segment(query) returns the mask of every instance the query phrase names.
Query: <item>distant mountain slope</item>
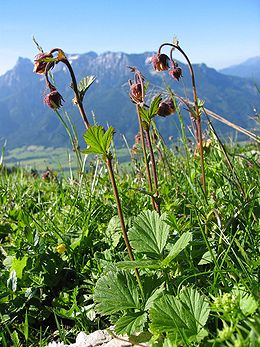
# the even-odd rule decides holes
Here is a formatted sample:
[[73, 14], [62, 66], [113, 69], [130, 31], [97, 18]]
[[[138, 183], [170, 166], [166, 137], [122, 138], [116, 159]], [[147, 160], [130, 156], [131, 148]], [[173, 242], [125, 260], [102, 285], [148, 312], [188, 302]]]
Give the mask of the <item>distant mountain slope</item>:
[[258, 56], [249, 59], [242, 63], [237, 65], [235, 65], [219, 70], [219, 72], [228, 75], [241, 77], [259, 79], [260, 81], [260, 56]]
[[[128, 80], [133, 77], [127, 66], [134, 66], [140, 69], [144, 76], [150, 83], [150, 87], [158, 86], [163, 87], [162, 75], [176, 93], [183, 95], [183, 84], [169, 78], [167, 73], [155, 73], [150, 64], [144, 63], [152, 53], [148, 52], [140, 54], [131, 54], [107, 52], [99, 55], [93, 52], [88, 53], [68, 55], [78, 80], [88, 75], [94, 75], [98, 78], [86, 94], [85, 101], [85, 107], [91, 123], [93, 111], [97, 122], [105, 126], [109, 123], [116, 128], [118, 142], [121, 134], [124, 134], [131, 144], [138, 127], [134, 104], [129, 100], [128, 91]], [[56, 114], [42, 103], [45, 87], [44, 78], [33, 73], [33, 64], [29, 59], [19, 58], [14, 68], [0, 77], [0, 141], [7, 139], [9, 148], [32, 144], [35, 145], [62, 146], [69, 140]], [[243, 78], [228, 76], [222, 74], [204, 64], [194, 65], [198, 91], [198, 96], [206, 102], [206, 107], [226, 117], [230, 120], [244, 127], [251, 128], [252, 124], [251, 116], [254, 108], [260, 110], [260, 98], [252, 81]], [[84, 130], [77, 108], [72, 104], [73, 93], [70, 87], [70, 78], [68, 72], [63, 65], [59, 64], [54, 70], [54, 75], [57, 86], [65, 101], [64, 105], [78, 128], [81, 137]], [[166, 138], [170, 135], [177, 136], [178, 132], [176, 128], [177, 116], [158, 120], [161, 132]], [[186, 92], [191, 98], [190, 75], [186, 65], [180, 64], [183, 70], [183, 74], [186, 87]], [[230, 128], [226, 128], [220, 123], [216, 123], [220, 132], [230, 131]], [[186, 123], [190, 124], [189, 116], [185, 116]]]

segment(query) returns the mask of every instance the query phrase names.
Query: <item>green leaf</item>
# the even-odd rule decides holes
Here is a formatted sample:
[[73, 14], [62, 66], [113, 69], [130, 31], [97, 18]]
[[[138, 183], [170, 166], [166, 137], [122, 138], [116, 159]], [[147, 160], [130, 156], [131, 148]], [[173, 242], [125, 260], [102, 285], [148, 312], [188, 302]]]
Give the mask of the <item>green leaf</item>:
[[132, 246], [136, 251], [138, 253], [144, 253], [153, 258], [160, 258], [162, 254], [164, 248], [166, 244], [169, 232], [169, 227], [163, 220], [166, 216], [159, 216], [158, 212], [152, 211], [144, 211], [135, 218], [133, 222], [133, 227], [129, 231], [129, 239]]
[[85, 94], [89, 88], [93, 83], [96, 79], [96, 76], [88, 76], [84, 78], [79, 82], [77, 87], [78, 89], [81, 101], [83, 101]]
[[162, 265], [166, 267], [169, 266], [170, 262], [177, 256], [180, 254], [183, 249], [185, 249], [192, 239], [192, 233], [190, 232], [185, 232], [185, 233], [181, 235], [181, 236], [172, 247], [169, 254], [168, 255], [162, 262]]
[[139, 312], [129, 312], [118, 320], [115, 325], [115, 331], [116, 333], [121, 335], [126, 334], [131, 335], [135, 333], [142, 332], [145, 322], [146, 324], [147, 318], [147, 313]]
[[202, 295], [196, 290], [192, 288], [186, 288], [180, 293], [179, 297], [182, 302], [186, 307], [192, 314], [197, 331], [198, 332], [206, 323], [208, 319], [209, 313], [210, 312], [208, 303]]
[[139, 296], [137, 283], [133, 279], [130, 274], [119, 272], [114, 272], [110, 271], [105, 275], [100, 278], [97, 282], [96, 287], [94, 293], [94, 300], [96, 304], [96, 308], [99, 313], [106, 314], [112, 314], [119, 311], [123, 310], [132, 309], [140, 309]]
[[258, 302], [257, 302], [251, 294], [247, 292], [245, 288], [241, 287], [238, 286], [233, 289], [232, 292], [238, 299], [239, 303], [239, 306], [243, 314], [246, 316], [253, 314], [257, 309], [259, 306]]
[[23, 258], [19, 259], [14, 258], [12, 262], [12, 265], [11, 270], [15, 270], [17, 278], [21, 279], [22, 277], [23, 270], [27, 264], [28, 256], [24, 256]]
[[148, 110], [147, 110], [143, 107], [139, 107], [139, 112], [141, 117], [143, 121], [149, 125], [152, 119], [152, 118], [156, 116], [158, 111], [159, 105], [161, 101], [162, 100], [161, 95], [157, 95], [152, 101], [150, 106]]
[[186, 314], [186, 308], [182, 305], [181, 301], [172, 295], [166, 294], [155, 301], [153, 306], [150, 310], [150, 314], [151, 324], [150, 329], [156, 334], [175, 332], [177, 328], [180, 329], [184, 329], [189, 330], [189, 324], [188, 326], [189, 318], [189, 312], [187, 317]]
[[114, 128], [110, 126], [106, 132], [102, 126], [94, 125], [86, 131], [86, 132], [83, 136], [86, 143], [89, 147], [81, 152], [88, 154], [101, 154], [107, 157], [109, 154], [109, 147], [110, 147], [114, 132]]
[[106, 152], [108, 152], [113, 138], [113, 136], [115, 132], [114, 128], [111, 126], [109, 126], [109, 127], [105, 133], [104, 132], [103, 140], [103, 144]]
[[198, 264], [199, 265], [203, 265], [208, 264], [213, 262], [212, 255], [213, 252], [214, 256], [217, 256], [217, 254], [215, 250], [213, 249], [212, 248], [212, 253], [209, 251], [205, 252], [202, 257]]
[[148, 111], [150, 110], [147, 110], [143, 107], [139, 107], [139, 113], [141, 118], [145, 123], [149, 124], [150, 120], [149, 121]]
[[148, 113], [149, 120], [150, 120], [155, 116], [156, 116], [158, 111], [159, 105], [161, 101], [162, 100], [161, 95], [156, 96], [154, 99], [153, 99], [149, 108]]
[[174, 336], [174, 339], [178, 338], [178, 340], [183, 341], [183, 338], [189, 338], [190, 341], [199, 341], [205, 337], [207, 333], [203, 327], [206, 323], [209, 315], [209, 306], [202, 295], [199, 292], [192, 288], [185, 288], [177, 298], [171, 295], [164, 295], [154, 302], [154, 304], [150, 311], [150, 315], [151, 323], [150, 328], [154, 334], [167, 334], [168, 337]]

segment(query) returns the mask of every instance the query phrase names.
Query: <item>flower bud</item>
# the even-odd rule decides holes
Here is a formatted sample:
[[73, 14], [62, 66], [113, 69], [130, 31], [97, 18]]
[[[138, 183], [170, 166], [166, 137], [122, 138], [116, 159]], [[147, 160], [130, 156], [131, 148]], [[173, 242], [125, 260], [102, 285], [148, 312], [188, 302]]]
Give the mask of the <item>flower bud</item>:
[[169, 62], [169, 57], [167, 55], [158, 53], [151, 58], [151, 63], [152, 63], [155, 70], [158, 71], [162, 71], [167, 70], [169, 69], [168, 60]]
[[44, 103], [48, 105], [51, 108], [55, 110], [61, 107], [62, 105], [62, 99], [64, 102], [64, 100], [57, 90], [55, 89], [48, 94], [44, 97]]
[[180, 68], [177, 66], [173, 67], [169, 72], [170, 76], [179, 81], [180, 77], [182, 77], [182, 72], [181, 68]]
[[46, 65], [48, 64], [48, 61], [45, 61], [46, 58], [51, 58], [53, 57], [52, 54], [48, 53], [41, 53], [37, 55], [36, 56], [34, 62], [34, 67], [33, 71], [38, 74], [44, 74], [45, 72]]
[[168, 98], [160, 103], [159, 106], [157, 113], [160, 116], [165, 117], [170, 115], [174, 113], [175, 113], [176, 110], [172, 99], [170, 98]]

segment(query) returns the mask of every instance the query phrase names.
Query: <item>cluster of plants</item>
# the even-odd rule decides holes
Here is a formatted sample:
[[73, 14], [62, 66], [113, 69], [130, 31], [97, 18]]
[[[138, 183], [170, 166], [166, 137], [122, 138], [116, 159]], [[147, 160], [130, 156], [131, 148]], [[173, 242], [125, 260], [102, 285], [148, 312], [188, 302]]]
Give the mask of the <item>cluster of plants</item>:
[[[11, 174], [2, 167], [0, 179], [0, 240], [1, 244], [0, 303], [1, 320], [0, 343], [4, 346], [44, 346], [56, 337], [65, 342], [73, 342], [78, 331], [89, 331], [114, 325], [116, 334], [127, 335], [133, 344], [168, 347], [173, 346], [255, 346], [260, 345], [259, 289], [259, 206], [258, 175], [259, 163], [251, 147], [240, 149], [222, 144], [196, 91], [195, 76], [189, 59], [177, 41], [162, 45], [151, 60], [154, 69], [159, 72], [168, 71], [173, 78], [173, 87], [182, 77], [182, 72], [172, 55], [177, 50], [184, 55], [190, 69], [193, 94], [193, 101], [175, 94], [172, 86], [165, 85], [167, 96], [156, 95], [152, 100], [148, 99], [149, 84], [140, 71], [133, 67], [129, 70], [133, 77], [129, 82], [129, 96], [136, 110], [139, 132], [130, 151], [132, 160], [127, 169], [119, 169], [113, 144], [114, 129], [110, 126], [106, 129], [97, 124], [91, 125], [84, 110], [83, 100], [95, 77], [89, 76], [77, 83], [72, 67], [63, 51], [57, 47], [46, 53], [42, 52], [35, 58], [35, 72], [44, 75], [49, 92], [44, 99], [45, 103], [54, 110], [66, 128], [78, 162], [78, 171], [73, 180], [51, 178], [46, 181], [20, 170]], [[58, 64], [65, 64], [71, 75], [74, 103], [78, 108], [86, 129], [84, 136], [86, 148], [80, 150], [77, 131], [62, 107], [63, 99], [56, 87], [51, 71]], [[171, 148], [166, 146], [156, 127], [156, 117], [180, 117], [180, 144]], [[191, 140], [186, 136], [180, 105], [189, 111], [193, 136]], [[202, 116], [207, 119], [208, 127], [203, 131], [201, 123]], [[92, 160], [86, 169], [86, 158], [93, 155]], [[169, 56], [160, 52], [170, 46]]]

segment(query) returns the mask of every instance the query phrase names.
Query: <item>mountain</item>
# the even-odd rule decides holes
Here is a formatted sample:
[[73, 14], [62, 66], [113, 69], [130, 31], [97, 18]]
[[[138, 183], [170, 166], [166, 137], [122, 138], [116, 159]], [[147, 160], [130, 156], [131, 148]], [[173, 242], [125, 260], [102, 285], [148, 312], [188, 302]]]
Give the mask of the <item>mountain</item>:
[[249, 59], [242, 63], [237, 65], [233, 65], [229, 67], [219, 70], [219, 72], [228, 75], [242, 77], [254, 79], [259, 79], [260, 81], [260, 56], [258, 56]]
[[[92, 115], [94, 112], [96, 121], [104, 126], [111, 125], [116, 128], [116, 142], [122, 141], [121, 133], [125, 135], [131, 145], [138, 130], [137, 118], [134, 104], [129, 100], [128, 91], [128, 80], [134, 77], [127, 66], [134, 66], [138, 68], [149, 82], [149, 90], [155, 91], [154, 85], [165, 90], [163, 76], [172, 89], [179, 95], [183, 95], [183, 83], [175, 81], [169, 77], [167, 72], [163, 73], [155, 73], [150, 64], [145, 63], [153, 53], [147, 52], [140, 54], [126, 54], [122, 52], [106, 52], [99, 55], [94, 52], [89, 52], [84, 54], [68, 54], [71, 63], [78, 81], [82, 78], [89, 75], [96, 75], [96, 80], [85, 96], [84, 103], [89, 120], [93, 123]], [[55, 113], [43, 104], [43, 97], [46, 92], [44, 77], [33, 73], [33, 64], [29, 59], [19, 58], [14, 68], [0, 77], [0, 147], [6, 138], [9, 148], [29, 145], [62, 146], [68, 142], [68, 137], [60, 121]], [[227, 76], [203, 64], [194, 64], [194, 68], [199, 98], [205, 100], [205, 106], [235, 123], [248, 129], [252, 128], [252, 122], [253, 108], [260, 110], [260, 99], [255, 86], [251, 80], [238, 77]], [[70, 77], [68, 71], [63, 64], [59, 63], [53, 71], [56, 85], [65, 100], [64, 105], [77, 129], [81, 138], [84, 131], [83, 125], [77, 109], [71, 101], [74, 93], [70, 87]], [[177, 116], [157, 120], [161, 132], [166, 139], [171, 135], [178, 136], [178, 123]], [[187, 96], [192, 97], [192, 92], [189, 71], [186, 65], [180, 63], [183, 73]], [[230, 132], [229, 128], [218, 122], [217, 127], [221, 133]], [[190, 125], [189, 115], [184, 114], [184, 119], [187, 125]]]

